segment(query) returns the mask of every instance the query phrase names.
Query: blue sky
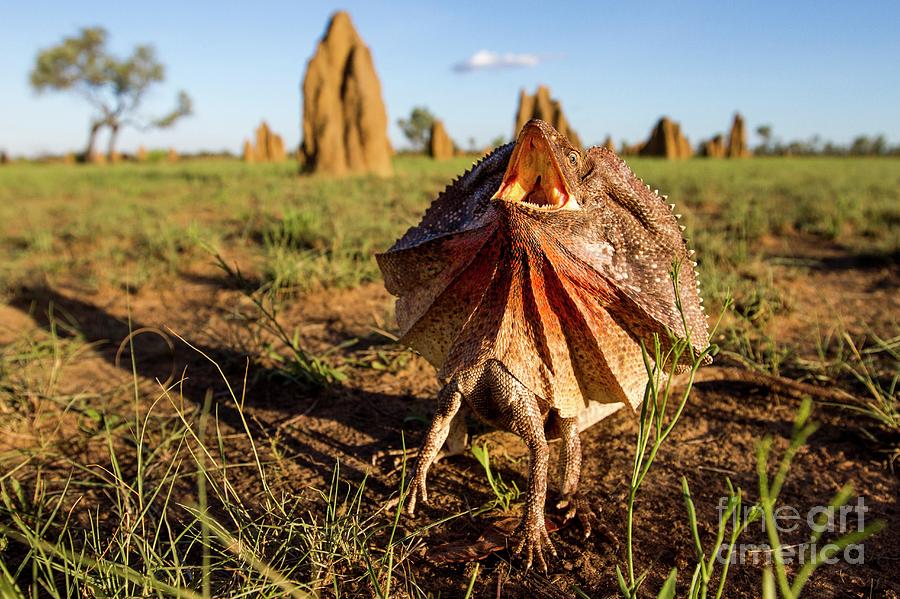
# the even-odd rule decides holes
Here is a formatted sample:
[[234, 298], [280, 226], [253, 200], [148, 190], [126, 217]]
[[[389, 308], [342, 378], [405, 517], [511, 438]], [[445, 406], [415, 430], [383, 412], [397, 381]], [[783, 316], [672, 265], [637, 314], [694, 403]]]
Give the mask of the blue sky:
[[[124, 54], [136, 43], [151, 42], [167, 67], [167, 81], [153, 92], [146, 105], [147, 113], [162, 113], [172, 105], [177, 90], [184, 88], [193, 96], [196, 114], [170, 130], [146, 133], [129, 130], [121, 135], [121, 149], [173, 146], [181, 151], [229, 149], [234, 152], [264, 117], [292, 148], [300, 141], [301, 76], [332, 11], [345, 7], [374, 54], [391, 123], [390, 137], [398, 147], [405, 141], [394, 123], [416, 105], [426, 105], [445, 122], [452, 137], [463, 146], [473, 136], [481, 146], [500, 134], [510, 136], [519, 88], [548, 84], [584, 141], [597, 144], [608, 134], [633, 142], [645, 138], [656, 119], [666, 113], [681, 123], [692, 143], [728, 127], [733, 111], [741, 110], [751, 128], [768, 122], [784, 140], [818, 135], [843, 143], [859, 133], [884, 133], [892, 143], [900, 143], [900, 2], [644, 2], [637, 9], [621, 2], [352, 2], [337, 5], [309, 2], [221, 2], [156, 0], [132, 5], [128, 2], [19, 0], [0, 4], [0, 147], [16, 155], [82, 149], [86, 137], [89, 109], [79, 98], [63, 94], [34, 95], [27, 83], [36, 52], [85, 26], [102, 25], [110, 31], [112, 50]], [[537, 65], [463, 71], [452, 68], [482, 50], [525, 57]]]

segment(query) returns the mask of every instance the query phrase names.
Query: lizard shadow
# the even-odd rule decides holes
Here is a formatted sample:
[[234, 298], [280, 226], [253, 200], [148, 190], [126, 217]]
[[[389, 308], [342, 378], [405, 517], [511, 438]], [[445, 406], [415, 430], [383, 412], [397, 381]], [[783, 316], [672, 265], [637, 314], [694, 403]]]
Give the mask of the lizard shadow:
[[894, 290], [900, 282], [900, 250], [892, 249], [881, 251], [862, 251], [841, 244], [821, 243], [812, 248], [803, 243], [800, 250], [793, 252], [773, 252], [765, 254], [767, 259], [787, 261], [802, 269], [807, 269], [814, 272], [829, 273], [859, 272], [878, 276], [874, 280], [867, 283], [866, 291]]
[[900, 263], [900, 250], [893, 250], [881, 252], [857, 252], [847, 249], [846, 254], [835, 256], [827, 256], [821, 257], [814, 261], [811, 267], [820, 270], [834, 270], [838, 271], [851, 270], [878, 270], [886, 268], [895, 269]]
[[[369, 391], [349, 384], [337, 383], [323, 389], [306, 389], [279, 370], [253, 363], [252, 357], [232, 347], [206, 343], [188, 336], [181, 339], [164, 331], [164, 324], [127, 321], [94, 304], [68, 296], [47, 286], [17, 288], [8, 301], [8, 305], [30, 316], [39, 326], [63, 339], [82, 338], [91, 345], [92, 353], [130, 376], [133, 372], [128, 337], [134, 353], [134, 371], [141, 384], [167, 380], [171, 374], [177, 376], [176, 392], [186, 400], [200, 406], [211, 391], [217, 419], [237, 432], [243, 430], [244, 418], [232, 398], [229, 387], [240, 396], [242, 389], [246, 392], [246, 404], [253, 412], [247, 421], [254, 435], [277, 438], [283, 449], [300, 467], [311, 470], [320, 480], [329, 480], [336, 461], [340, 460], [342, 477], [357, 482], [368, 476], [372, 458], [386, 447], [399, 447], [405, 415], [411, 412], [429, 412], [427, 398], [416, 398], [408, 395]], [[387, 495], [396, 489], [375, 477], [368, 477], [366, 486]], [[417, 442], [420, 435], [414, 422], [410, 429]], [[131, 334], [144, 329], [153, 334]], [[246, 388], [243, 376], [249, 365]]]

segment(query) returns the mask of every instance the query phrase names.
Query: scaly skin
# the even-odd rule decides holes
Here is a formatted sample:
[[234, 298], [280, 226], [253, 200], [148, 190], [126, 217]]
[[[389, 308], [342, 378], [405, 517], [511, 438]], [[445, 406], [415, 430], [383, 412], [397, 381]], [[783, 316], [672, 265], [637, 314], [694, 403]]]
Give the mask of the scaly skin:
[[450, 430], [450, 424], [463, 402], [476, 414], [490, 424], [517, 434], [525, 441], [530, 453], [529, 479], [524, 517], [517, 533], [519, 540], [515, 547], [516, 554], [526, 548], [527, 567], [531, 566], [535, 554], [540, 565], [547, 570], [543, 552], [544, 547], [555, 555], [544, 521], [544, 505], [546, 496], [549, 452], [544, 432], [544, 420], [548, 412], [548, 406], [511, 376], [498, 361], [491, 360], [477, 367], [461, 372], [444, 387], [440, 393], [437, 413], [423, 441], [416, 469], [413, 475], [406, 511], [413, 516], [418, 501], [427, 503], [426, 477], [428, 469]]
[[545, 571], [544, 548], [556, 555], [545, 526], [544, 509], [547, 491], [549, 454], [546, 421], [553, 419], [562, 441], [559, 475], [560, 502], [557, 507], [568, 508], [567, 520], [577, 516], [588, 537], [594, 515], [587, 503], [578, 493], [581, 459], [580, 443], [574, 418], [563, 419], [549, 406], [510, 375], [500, 362], [493, 360], [460, 373], [441, 390], [437, 412], [419, 450], [418, 462], [412, 477], [406, 512], [413, 516], [418, 502], [427, 503], [426, 474], [450, 430], [453, 420], [463, 403], [487, 423], [520, 436], [529, 448], [529, 476], [524, 517], [517, 533], [516, 553], [526, 550], [526, 568], [530, 568], [534, 556]]
[[[589, 535], [594, 516], [579, 489], [581, 447], [578, 432], [622, 406], [639, 407], [647, 381], [640, 343], [652, 346], [654, 335], [659, 335], [664, 351], [670, 342], [667, 331], [689, 339], [698, 353], [708, 344], [707, 325], [693, 262], [671, 206], [642, 183], [612, 151], [596, 147], [583, 154], [545, 122], [529, 121], [514, 144], [497, 149], [449, 187], [433, 203], [418, 226], [411, 228], [390, 250], [377, 256], [387, 289], [397, 297], [397, 319], [403, 334], [401, 339], [436, 366], [440, 379], [449, 381], [440, 392], [438, 410], [422, 444], [406, 510], [413, 515], [417, 504], [427, 502], [426, 474], [463, 406], [487, 423], [522, 437], [531, 455], [524, 513], [514, 549], [525, 554], [527, 568], [534, 559], [546, 570], [545, 550], [555, 555], [544, 521], [548, 471], [548, 438], [562, 439], [558, 507], [567, 509], [566, 518], [577, 517]], [[668, 271], [678, 271], [677, 292]]]

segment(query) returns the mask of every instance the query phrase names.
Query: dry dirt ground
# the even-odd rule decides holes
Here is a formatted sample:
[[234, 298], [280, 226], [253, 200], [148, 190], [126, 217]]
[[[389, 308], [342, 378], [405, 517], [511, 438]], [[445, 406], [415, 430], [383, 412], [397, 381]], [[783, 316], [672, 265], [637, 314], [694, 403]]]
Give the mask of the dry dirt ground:
[[[378, 283], [353, 289], [317, 293], [291, 301], [278, 318], [298, 326], [310, 347], [321, 350], [347, 342], [340, 355], [348, 375], [344, 382], [326, 391], [309, 393], [261, 368], [250, 368], [246, 409], [258, 434], [290, 460], [286, 478], [295, 490], [326, 487], [338, 459], [343, 477], [357, 483], [368, 477], [364, 509], [374, 509], [396, 494], [401, 476], [394, 460], [377, 452], [418, 443], [433, 409], [437, 383], [432, 369], [419, 357], [398, 351], [380, 331], [392, 329], [392, 300]], [[776, 451], [786, 447], [798, 398], [781, 396], [767, 386], [725, 381], [698, 383], [684, 415], [654, 464], [638, 499], [634, 528], [637, 569], [650, 569], [646, 589], [658, 589], [671, 568], [678, 566], [680, 590], [687, 586], [694, 561], [679, 479], [685, 475], [693, 492], [704, 539], [711, 543], [719, 498], [725, 495], [726, 476], [745, 490], [748, 500], [756, 500], [755, 446], [764, 435], [774, 435]], [[172, 330], [221, 364], [233, 385], [240, 388], [248, 347], [257, 341], [245, 323], [234, 317], [247, 300], [211, 265], [198, 268], [166, 286], [146, 287], [131, 296], [117, 289], [96, 292], [80, 289], [76, 282], [53, 289], [39, 286], [20, 289], [6, 306], [0, 306], [0, 344], [27, 329], [48, 327], [48, 307], [70, 319], [91, 345], [59, 381], [73, 392], [127, 385], [132, 378], [129, 359], [116, 360], [117, 347], [130, 328], [153, 327]], [[814, 506], [825, 505], [846, 482], [865, 500], [867, 521], [883, 518], [887, 528], [865, 543], [865, 562], [855, 566], [842, 561], [819, 570], [807, 588], [807, 597], [900, 597], [900, 484], [885, 450], [890, 440], [871, 440], [862, 431], [860, 418], [832, 406], [818, 404], [812, 417], [823, 425], [800, 452], [780, 502], [804, 515]], [[475, 597], [572, 596], [573, 585], [592, 598], [616, 596], [615, 566], [624, 564], [624, 512], [636, 426], [635, 416], [621, 412], [582, 434], [585, 460], [581, 483], [601, 521], [601, 530], [583, 542], [576, 524], [552, 534], [559, 553], [547, 575], [520, 573], [519, 563], [502, 550], [483, 561], [475, 586]], [[895, 257], [852, 256], [837, 247], [797, 237], [767, 241], [767, 252], [776, 276], [775, 288], [794, 309], [773, 321], [773, 336], [814, 353], [814, 335], [824, 324], [842, 320], [850, 332], [890, 331], [900, 313], [900, 267]], [[180, 391], [187, 400], [200, 403], [211, 388], [222, 425], [236, 434], [241, 427], [218, 372], [197, 352], [176, 339], [174, 356], [156, 334], [135, 336], [136, 369], [141, 386], [149, 390], [173, 371], [187, 375]], [[432, 504], [400, 524], [409, 529], [487, 502], [492, 496], [481, 467], [469, 454], [444, 459], [432, 468], [429, 481]], [[500, 514], [463, 517], [430, 530], [410, 565], [420, 587], [445, 597], [463, 595], [474, 564], [432, 564], [424, 557], [425, 546], [452, 540], [473, 540]], [[472, 424], [474, 434], [491, 445], [495, 468], [504, 479], [524, 488], [527, 459], [524, 447], [515, 437]], [[733, 565], [728, 597], [758, 597], [761, 565]], [[58, 425], [35, 420], [44, 430], [22, 431], [1, 441], [4, 448], [28, 446]], [[72, 436], [69, 451], [88, 460], [97, 448]], [[762, 546], [766, 539], [760, 526], [753, 526], [741, 542]], [[809, 531], [801, 521], [798, 532], [786, 535], [785, 543], [802, 543]], [[370, 362], [387, 356], [395, 362], [387, 369], [372, 368]]]

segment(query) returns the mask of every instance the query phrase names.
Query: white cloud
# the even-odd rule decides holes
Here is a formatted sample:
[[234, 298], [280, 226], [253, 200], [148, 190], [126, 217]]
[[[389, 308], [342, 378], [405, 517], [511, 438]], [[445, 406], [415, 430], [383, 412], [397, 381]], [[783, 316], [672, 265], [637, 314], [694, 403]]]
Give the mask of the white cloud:
[[463, 61], [454, 65], [453, 70], [461, 73], [489, 69], [498, 69], [524, 67], [533, 67], [542, 62], [542, 58], [535, 54], [523, 53], [519, 54], [511, 53], [506, 53], [502, 54], [488, 50], [479, 50]]

